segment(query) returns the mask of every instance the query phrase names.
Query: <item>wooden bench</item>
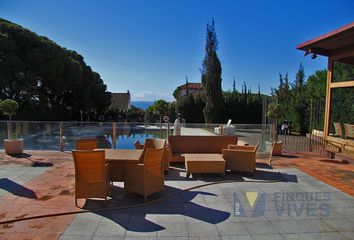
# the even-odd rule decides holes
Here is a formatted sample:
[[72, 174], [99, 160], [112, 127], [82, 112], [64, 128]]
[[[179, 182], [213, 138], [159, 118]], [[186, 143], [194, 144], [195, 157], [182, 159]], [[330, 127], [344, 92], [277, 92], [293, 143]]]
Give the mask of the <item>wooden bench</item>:
[[324, 150], [328, 153], [330, 158], [333, 159], [335, 158], [336, 153], [342, 152], [341, 151], [341, 147], [327, 141], [324, 141]]

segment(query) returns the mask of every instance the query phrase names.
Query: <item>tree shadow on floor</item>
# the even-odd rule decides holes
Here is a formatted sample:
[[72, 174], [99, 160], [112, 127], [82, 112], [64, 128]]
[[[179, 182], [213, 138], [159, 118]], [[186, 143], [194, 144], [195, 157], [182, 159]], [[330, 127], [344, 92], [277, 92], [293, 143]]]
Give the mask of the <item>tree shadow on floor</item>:
[[[157, 193], [150, 196], [148, 200], [153, 201], [160, 198], [165, 199], [152, 204], [144, 204], [144, 197], [134, 194], [128, 194], [121, 198], [108, 200], [108, 207], [130, 206], [129, 205], [141, 204], [140, 206], [136, 206], [133, 208], [129, 208], [117, 210], [101, 211], [94, 212], [97, 214], [107, 218], [115, 222], [130, 231], [141, 232], [149, 232], [160, 231], [166, 228], [146, 218], [152, 215], [183, 215], [204, 222], [215, 224], [220, 223], [230, 217], [230, 212], [223, 211], [203, 206], [197, 203], [191, 202], [197, 195], [205, 195], [218, 196], [214, 194], [202, 191], [182, 191], [177, 188], [166, 186], [165, 195]], [[91, 200], [87, 200], [83, 208], [89, 210], [93, 210], [104, 207], [104, 201]], [[173, 195], [171, 198], [164, 198], [164, 196]], [[182, 192], [179, 194], [175, 193]]]
[[[197, 191], [194, 189], [183, 191], [179, 188], [170, 186], [165, 186], [165, 195], [158, 193], [149, 196], [149, 201], [162, 200], [149, 204], [145, 204], [143, 196], [135, 194], [125, 194], [123, 188], [115, 187], [111, 192], [113, 197], [108, 202], [106, 206], [104, 201], [91, 200], [87, 200], [83, 208], [88, 210], [92, 210], [97, 214], [107, 218], [115, 222], [130, 231], [141, 232], [149, 232], [160, 231], [166, 228], [154, 221], [153, 215], [165, 215], [171, 218], [173, 224], [173, 215], [182, 215], [204, 222], [215, 224], [222, 222], [229, 218], [231, 214], [230, 212], [215, 209], [199, 204], [192, 199], [197, 199], [198, 195], [205, 196], [213, 196], [217, 197], [218, 195], [204, 191]], [[257, 181], [261, 180], [266, 181], [293, 182], [297, 182], [297, 176], [268, 169], [257, 169], [254, 175], [245, 177], [244, 174], [233, 173], [227, 172], [224, 178], [215, 174], [198, 174], [188, 179], [180, 174], [183, 170], [179, 170], [173, 169], [166, 177], [166, 181], [173, 180], [172, 183], [179, 182], [183, 184], [190, 182], [190, 186], [186, 185], [186, 188], [204, 184], [208, 185], [213, 182], [217, 183], [227, 180], [238, 182]], [[135, 206], [122, 209], [112, 209], [105, 211], [97, 210], [101, 208], [110, 208], [125, 207], [128, 206]]]
[[5, 190], [17, 196], [22, 197], [33, 199], [37, 199], [37, 197], [34, 191], [23, 186], [7, 178], [1, 178], [0, 181], [0, 188]]

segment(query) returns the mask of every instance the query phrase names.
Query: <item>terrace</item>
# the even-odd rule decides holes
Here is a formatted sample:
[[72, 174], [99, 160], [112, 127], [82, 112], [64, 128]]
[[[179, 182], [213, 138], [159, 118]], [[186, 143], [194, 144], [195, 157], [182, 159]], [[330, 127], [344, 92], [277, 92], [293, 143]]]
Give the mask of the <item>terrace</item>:
[[[66, 140], [61, 141], [56, 134], [60, 132], [59, 123], [53, 123], [48, 132], [48, 123], [17, 123], [17, 128], [27, 124], [31, 127], [21, 135], [31, 143], [28, 147], [36, 150], [26, 150], [23, 155], [10, 156], [1, 151], [0, 157], [1, 161], [0, 179], [1, 237], [7, 239], [167, 239], [171, 238], [186, 239], [319, 239], [352, 239], [354, 219], [354, 168], [351, 159], [340, 157], [334, 160], [312, 153], [302, 153], [286, 151], [282, 156], [272, 157], [269, 165], [269, 153], [265, 145], [265, 140], [269, 140], [269, 126], [245, 125], [236, 125], [236, 134], [240, 139], [239, 145], [261, 143], [257, 155], [257, 167], [254, 175], [227, 172], [225, 177], [214, 174], [194, 174], [192, 178], [187, 178], [184, 163], [171, 163], [168, 175], [165, 175], [165, 194], [157, 193], [150, 196], [147, 202], [139, 195], [125, 193], [123, 181], [114, 182], [111, 191], [111, 197], [106, 204], [100, 199], [79, 199], [79, 205], [83, 208], [76, 208], [74, 198], [75, 190], [74, 165], [70, 149], [75, 149], [72, 135], [79, 137], [90, 137], [105, 133], [103, 138], [98, 138], [98, 144], [110, 142], [109, 149], [116, 143], [116, 148], [133, 148], [133, 141], [150, 137], [166, 137], [168, 127], [156, 126], [124, 126], [116, 123], [116, 130], [112, 130], [112, 124], [94, 124], [68, 123], [71, 127], [65, 127], [65, 134], [59, 135]], [[213, 129], [219, 125], [186, 125], [182, 130], [182, 135], [214, 135]], [[49, 142], [56, 149], [46, 150], [37, 147]], [[64, 147], [64, 151], [60, 153], [60, 142]], [[117, 140], [111, 139], [117, 133]], [[43, 139], [38, 143], [33, 139]]]

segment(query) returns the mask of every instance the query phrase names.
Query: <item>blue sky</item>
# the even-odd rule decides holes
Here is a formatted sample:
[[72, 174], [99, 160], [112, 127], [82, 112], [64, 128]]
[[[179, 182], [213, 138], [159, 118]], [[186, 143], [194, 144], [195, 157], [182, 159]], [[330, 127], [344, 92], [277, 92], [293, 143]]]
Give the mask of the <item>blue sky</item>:
[[209, 1], [205, 0], [167, 0], [123, 1], [63, 0], [59, 1], [37, 0], [0, 0], [0, 16], [23, 26], [37, 33], [48, 37], [64, 47], [75, 50], [84, 56], [86, 63], [99, 73], [111, 92], [124, 92], [129, 89], [134, 100], [155, 100], [161, 98], [172, 101], [172, 92], [179, 85], [185, 83], [185, 76], [188, 76], [190, 82], [200, 82], [200, 70], [204, 54], [206, 24], [214, 17], [219, 44], [218, 54], [222, 64], [222, 86], [224, 90], [231, 89], [234, 76], [238, 90], [244, 81], [255, 93], [260, 85], [262, 93], [269, 94], [272, 86], [278, 85], [279, 79], [278, 74], [288, 72], [292, 82], [301, 61], [304, 65], [306, 76], [318, 69], [324, 69], [328, 63], [325, 58], [319, 57], [315, 60], [303, 56], [303, 52], [296, 50], [295, 45], [354, 21], [354, 1], [350, 0], [329, 1], [325, 0], [299, 0], [295, 1], [287, 0], [246, 0], [242, 1], [230, 0]]

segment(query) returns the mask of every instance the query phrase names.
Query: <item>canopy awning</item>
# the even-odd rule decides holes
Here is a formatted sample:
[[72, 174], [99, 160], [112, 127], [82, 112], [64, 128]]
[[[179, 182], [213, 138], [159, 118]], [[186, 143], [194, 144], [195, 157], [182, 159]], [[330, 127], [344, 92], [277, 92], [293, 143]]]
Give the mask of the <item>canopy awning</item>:
[[354, 64], [354, 22], [335, 30], [303, 43], [298, 45], [297, 49], [305, 51], [305, 55], [310, 54], [315, 54], [326, 56], [338, 61], [350, 64]]

